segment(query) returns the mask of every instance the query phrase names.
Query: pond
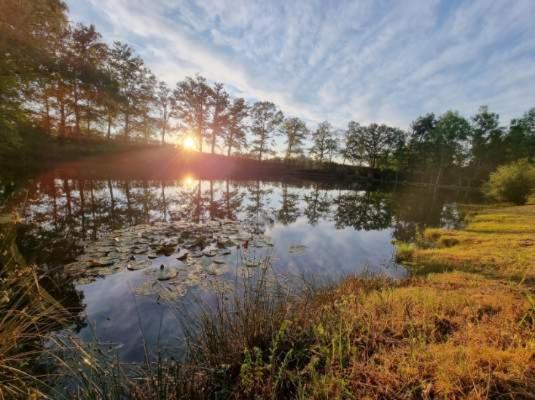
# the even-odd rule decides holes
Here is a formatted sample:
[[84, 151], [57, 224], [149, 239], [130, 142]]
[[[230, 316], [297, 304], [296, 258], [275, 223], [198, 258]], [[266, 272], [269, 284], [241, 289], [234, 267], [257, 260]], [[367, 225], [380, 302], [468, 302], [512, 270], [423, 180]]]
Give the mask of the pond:
[[273, 273], [291, 287], [330, 284], [346, 276], [364, 273], [403, 277], [407, 271], [395, 263], [394, 240], [410, 240], [426, 226], [456, 226], [462, 219], [456, 208], [457, 201], [467, 201], [467, 193], [408, 187], [374, 187], [368, 184], [302, 181], [294, 179], [281, 181], [222, 179], [211, 179], [196, 176], [194, 171], [176, 172], [166, 179], [143, 179], [123, 177], [94, 178], [71, 171], [67, 176], [58, 170], [20, 182], [1, 180], [2, 213], [17, 212], [17, 248], [25, 259], [47, 274], [47, 287], [72, 313], [72, 330], [85, 340], [95, 340], [116, 345], [121, 359], [130, 362], [143, 361], [144, 346], [177, 349], [182, 340], [182, 319], [194, 316], [201, 300], [212, 294], [231, 290], [238, 276], [268, 263]]

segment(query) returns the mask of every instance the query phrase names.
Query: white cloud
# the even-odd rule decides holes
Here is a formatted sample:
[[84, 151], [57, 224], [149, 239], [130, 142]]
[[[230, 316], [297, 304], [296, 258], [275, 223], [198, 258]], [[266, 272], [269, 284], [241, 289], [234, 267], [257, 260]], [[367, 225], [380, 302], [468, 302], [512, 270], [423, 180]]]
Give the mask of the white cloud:
[[364, 123], [378, 121], [405, 127], [417, 116], [428, 111], [443, 112], [451, 107], [469, 115], [481, 104], [487, 104], [501, 114], [504, 122], [535, 105], [535, 25], [531, 22], [535, 11], [535, 2], [528, 0], [491, 2], [484, 0], [454, 3], [434, 1], [378, 2], [371, 0], [326, 2], [321, 0], [302, 2], [226, 0], [185, 0], [178, 2], [167, 0], [109, 0], [105, 2], [94, 0], [69, 0], [75, 19], [96, 23], [108, 40], [121, 40], [132, 43], [159, 77], [172, 83], [198, 72], [215, 81], [222, 81], [246, 97], [274, 101], [288, 114], [301, 116], [311, 123], [328, 119], [341, 128], [352, 118]]

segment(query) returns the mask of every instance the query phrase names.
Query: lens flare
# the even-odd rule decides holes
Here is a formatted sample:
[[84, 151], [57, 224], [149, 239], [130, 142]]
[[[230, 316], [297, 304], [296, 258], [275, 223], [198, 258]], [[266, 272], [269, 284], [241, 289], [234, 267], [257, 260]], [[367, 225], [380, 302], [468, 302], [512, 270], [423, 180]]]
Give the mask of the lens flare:
[[193, 138], [191, 137], [186, 137], [183, 141], [183, 145], [184, 149], [189, 150], [196, 150], [196, 144]]
[[195, 179], [192, 175], [185, 175], [181, 180], [182, 186], [188, 190], [190, 190], [194, 188], [196, 184]]

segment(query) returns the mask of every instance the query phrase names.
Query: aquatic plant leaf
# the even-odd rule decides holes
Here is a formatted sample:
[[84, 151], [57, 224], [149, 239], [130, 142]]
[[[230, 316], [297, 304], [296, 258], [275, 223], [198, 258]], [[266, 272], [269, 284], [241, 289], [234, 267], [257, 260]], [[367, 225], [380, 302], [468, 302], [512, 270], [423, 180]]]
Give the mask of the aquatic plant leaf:
[[164, 267], [163, 269], [159, 268], [157, 276], [157, 279], [161, 281], [169, 280], [176, 277], [178, 273], [178, 270], [174, 267]]
[[132, 271], [139, 270], [146, 268], [150, 265], [146, 260], [134, 260], [136, 261], [131, 261], [127, 262], [126, 267], [127, 269]]
[[185, 260], [188, 256], [191, 253], [187, 250], [183, 249], [181, 249], [179, 253], [176, 256], [177, 259], [180, 260]]
[[304, 253], [306, 249], [306, 246], [304, 245], [290, 245], [288, 249], [288, 253], [290, 254], [299, 255]]

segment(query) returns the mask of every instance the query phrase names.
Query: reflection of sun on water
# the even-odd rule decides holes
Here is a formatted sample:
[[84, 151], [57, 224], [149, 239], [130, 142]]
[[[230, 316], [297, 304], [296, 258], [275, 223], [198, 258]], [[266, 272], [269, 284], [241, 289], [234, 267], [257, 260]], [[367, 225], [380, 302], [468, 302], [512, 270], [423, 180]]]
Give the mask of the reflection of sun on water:
[[196, 149], [196, 145], [194, 140], [190, 137], [186, 137], [183, 141], [183, 145], [184, 149], [189, 150], [194, 150]]
[[186, 175], [181, 179], [182, 185], [185, 188], [189, 190], [193, 189], [194, 188], [196, 183], [194, 177], [191, 175]]

